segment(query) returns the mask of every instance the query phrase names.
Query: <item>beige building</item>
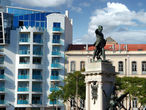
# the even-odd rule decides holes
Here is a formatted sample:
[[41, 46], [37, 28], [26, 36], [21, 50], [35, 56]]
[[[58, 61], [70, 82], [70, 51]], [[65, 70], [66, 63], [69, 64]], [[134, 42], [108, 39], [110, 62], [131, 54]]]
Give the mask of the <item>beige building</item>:
[[[116, 72], [118, 72], [120, 77], [121, 76], [142, 77], [146, 77], [146, 44], [119, 44], [110, 39], [108, 43], [107, 43], [105, 47], [106, 59], [107, 60], [111, 61], [112, 63], [115, 67]], [[93, 52], [94, 50], [94, 46], [92, 45], [83, 45], [73, 44], [75, 45], [71, 45], [68, 47], [68, 51], [66, 51], [66, 61], [67, 59], [66, 68], [67, 73], [68, 73], [75, 71], [79, 71], [85, 69], [85, 65], [92, 59]], [[136, 99], [132, 101], [132, 104], [133, 110], [138, 110], [137, 107], [137, 101]]]

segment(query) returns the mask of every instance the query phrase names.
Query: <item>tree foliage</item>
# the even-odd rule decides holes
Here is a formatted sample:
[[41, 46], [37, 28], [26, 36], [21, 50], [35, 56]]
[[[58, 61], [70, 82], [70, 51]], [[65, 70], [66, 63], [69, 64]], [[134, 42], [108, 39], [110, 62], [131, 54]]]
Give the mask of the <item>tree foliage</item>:
[[141, 105], [145, 105], [146, 103], [146, 78], [132, 77], [117, 77], [116, 80], [116, 86], [119, 91], [124, 91], [125, 93], [128, 92], [131, 97], [134, 98], [134, 97], [138, 98], [139, 103], [141, 103]]
[[63, 100], [65, 102], [70, 100], [68, 99], [74, 98], [76, 95], [76, 83], [78, 83], [78, 96], [79, 98], [84, 100], [85, 98], [85, 88], [84, 77], [85, 79], [84, 75], [82, 75], [80, 71], [77, 71], [73, 73], [68, 73], [64, 80], [64, 86], [60, 86], [60, 89], [58, 91], [54, 91], [50, 94], [48, 98], [51, 100], [55, 99], [53, 98], [57, 99], [58, 99], [58, 98]]

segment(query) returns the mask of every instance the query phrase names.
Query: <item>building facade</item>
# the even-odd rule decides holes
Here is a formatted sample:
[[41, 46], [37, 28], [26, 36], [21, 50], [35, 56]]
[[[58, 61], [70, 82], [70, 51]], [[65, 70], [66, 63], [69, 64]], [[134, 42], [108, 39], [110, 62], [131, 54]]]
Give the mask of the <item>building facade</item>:
[[[119, 73], [118, 76], [123, 77], [121, 76], [134, 77], [142, 77], [146, 78], [146, 44], [118, 44], [114, 42], [113, 45], [110, 41], [110, 43], [107, 43], [105, 47], [106, 60], [109, 60], [115, 67], [115, 71]], [[77, 45], [71, 45], [68, 47], [68, 51], [66, 51], [66, 69], [67, 73], [71, 73], [75, 71], [81, 71], [85, 69], [87, 63], [91, 61], [93, 58], [93, 52], [95, 47], [92, 45], [81, 45], [75, 44]], [[131, 102], [132, 106], [132, 110], [138, 110], [137, 107], [139, 106], [138, 103], [137, 99], [136, 98]], [[124, 101], [126, 107], [130, 106], [128, 101]]]
[[52, 91], [57, 90], [59, 85], [64, 85], [63, 81], [65, 72], [65, 50], [67, 49], [68, 45], [72, 43], [72, 23], [68, 16], [68, 12], [63, 14], [56, 12], [44, 12], [44, 11], [28, 9], [8, 6], [5, 8], [7, 12], [1, 12], [0, 27], [1, 25], [0, 40], [0, 110], [51, 110], [54, 106], [59, 110], [64, 110], [64, 105], [61, 100], [49, 101], [48, 96]]

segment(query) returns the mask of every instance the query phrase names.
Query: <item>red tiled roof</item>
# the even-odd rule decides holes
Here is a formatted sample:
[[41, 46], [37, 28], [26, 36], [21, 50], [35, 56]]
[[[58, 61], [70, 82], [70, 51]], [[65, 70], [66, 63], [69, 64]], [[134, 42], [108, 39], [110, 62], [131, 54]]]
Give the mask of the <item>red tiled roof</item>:
[[[107, 44], [104, 48], [106, 49], [104, 50], [113, 51], [113, 50], [117, 51], [121, 50], [122, 51], [126, 50], [131, 51], [146, 51], [146, 44], [113, 44], [115, 45], [111, 44]], [[79, 45], [81, 44], [71, 44], [73, 45], [69, 45], [68, 50], [68, 51], [79, 50], [86, 50], [86, 45], [84, 44]], [[96, 48], [92, 45], [94, 44], [89, 44], [87, 49], [90, 51], [94, 50]]]

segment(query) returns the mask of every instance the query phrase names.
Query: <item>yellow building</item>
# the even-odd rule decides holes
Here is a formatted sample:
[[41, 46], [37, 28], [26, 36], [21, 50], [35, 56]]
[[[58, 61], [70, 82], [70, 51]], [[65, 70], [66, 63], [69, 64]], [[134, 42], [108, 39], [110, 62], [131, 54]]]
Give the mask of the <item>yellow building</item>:
[[[112, 38], [109, 38], [107, 43], [105, 47], [106, 60], [108, 60], [112, 62], [112, 63], [115, 67], [115, 71], [119, 73], [119, 76], [144, 77], [146, 78], [146, 44], [119, 44], [115, 42]], [[69, 73], [75, 71], [79, 71], [86, 68], [85, 67], [85, 66], [89, 60], [91, 60], [93, 55], [94, 47], [93, 45], [87, 45], [81, 44], [83, 45], [76, 44], [74, 44], [69, 46], [67, 51], [66, 52], [66, 61], [67, 59], [66, 68], [66, 72]], [[137, 101], [135, 98], [132, 103], [133, 110], [138, 110], [137, 107]]]

